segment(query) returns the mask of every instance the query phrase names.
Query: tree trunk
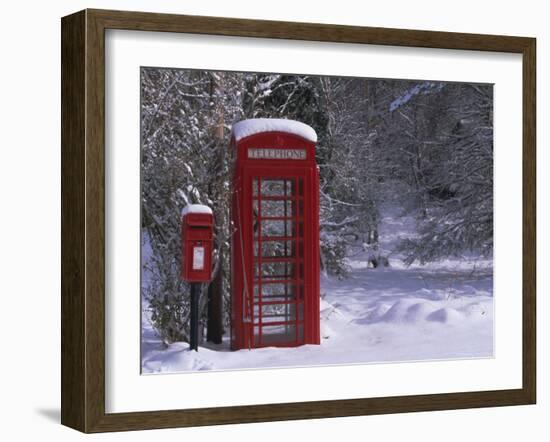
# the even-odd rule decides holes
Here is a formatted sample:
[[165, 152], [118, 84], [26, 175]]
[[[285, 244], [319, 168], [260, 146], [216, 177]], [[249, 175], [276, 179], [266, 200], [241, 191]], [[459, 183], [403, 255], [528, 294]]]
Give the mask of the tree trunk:
[[[208, 297], [207, 314], [208, 318], [207, 323], [207, 341], [219, 344], [222, 342], [223, 328], [223, 317], [222, 310], [223, 302], [222, 298], [223, 288], [223, 273], [221, 267], [210, 284], [208, 290]], [[220, 259], [221, 257], [221, 250], [220, 252]]]
[[[222, 342], [223, 328], [223, 252], [223, 246], [218, 243], [218, 255], [219, 269], [209, 286], [208, 291], [207, 322], [207, 341], [219, 344]], [[218, 143], [224, 143], [224, 110], [222, 101], [218, 99], [222, 86], [222, 81], [216, 76], [211, 76], [211, 97], [216, 103], [215, 109], [217, 124], [214, 131], [214, 135]], [[218, 168], [220, 173], [225, 160], [224, 155], [224, 148], [218, 150], [219, 155]], [[217, 189], [218, 193], [217, 197], [221, 199], [220, 189]], [[218, 222], [223, 221], [218, 218]]]

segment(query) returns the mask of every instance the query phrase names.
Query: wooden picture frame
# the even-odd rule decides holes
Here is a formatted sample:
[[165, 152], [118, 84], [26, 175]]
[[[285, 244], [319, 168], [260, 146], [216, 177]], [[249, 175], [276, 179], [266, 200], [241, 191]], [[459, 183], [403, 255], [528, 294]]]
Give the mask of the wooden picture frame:
[[[99, 432], [300, 419], [530, 404], [536, 401], [536, 176], [535, 140], [536, 134], [536, 73], [535, 69], [536, 43], [534, 38], [316, 24], [100, 10], [84, 10], [62, 19], [62, 303], [62, 397], [61, 420], [64, 425], [86, 432]], [[518, 389], [306, 402], [123, 413], [106, 413], [105, 408], [105, 149], [105, 29], [153, 31], [297, 40], [516, 53], [522, 55], [523, 79], [523, 284], [522, 387]]]

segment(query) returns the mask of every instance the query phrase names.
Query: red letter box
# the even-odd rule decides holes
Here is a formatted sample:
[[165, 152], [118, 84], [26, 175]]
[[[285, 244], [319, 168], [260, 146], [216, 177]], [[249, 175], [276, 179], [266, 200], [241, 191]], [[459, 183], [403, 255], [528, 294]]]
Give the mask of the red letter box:
[[197, 204], [193, 204], [185, 207], [182, 211], [182, 263], [181, 276], [185, 281], [192, 282], [209, 282], [211, 279], [212, 266], [213, 230], [213, 214], [209, 207]]

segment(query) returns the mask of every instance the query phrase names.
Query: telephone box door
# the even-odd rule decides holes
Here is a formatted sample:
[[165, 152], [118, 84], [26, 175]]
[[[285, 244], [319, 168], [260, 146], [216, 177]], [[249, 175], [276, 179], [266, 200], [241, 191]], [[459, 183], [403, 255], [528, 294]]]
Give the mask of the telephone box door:
[[312, 208], [310, 198], [311, 175], [306, 169], [288, 169], [283, 173], [271, 170], [268, 173], [250, 170], [244, 175], [244, 200], [251, 202], [245, 205], [247, 223], [244, 232], [250, 241], [244, 241], [252, 246], [248, 254], [250, 262], [248, 268], [253, 270], [247, 276], [249, 289], [244, 313], [249, 315], [249, 347], [280, 346], [295, 346], [307, 343], [307, 311], [313, 307], [307, 304], [316, 301], [306, 299], [307, 281], [311, 280], [312, 264], [312, 252], [304, 245], [311, 244], [314, 239], [306, 226], [311, 225], [310, 217], [315, 212]]

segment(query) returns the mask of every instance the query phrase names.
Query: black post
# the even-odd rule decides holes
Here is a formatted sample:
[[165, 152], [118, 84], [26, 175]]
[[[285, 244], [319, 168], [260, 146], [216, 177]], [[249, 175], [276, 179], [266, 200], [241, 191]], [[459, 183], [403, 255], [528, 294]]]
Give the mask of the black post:
[[191, 299], [190, 322], [190, 350], [198, 351], [198, 345], [199, 323], [199, 305], [200, 283], [190, 283], [191, 293]]

